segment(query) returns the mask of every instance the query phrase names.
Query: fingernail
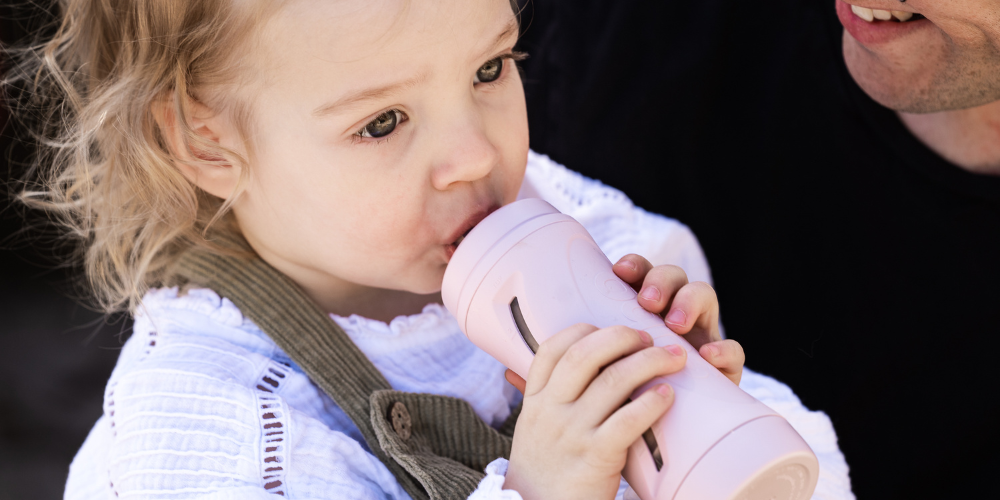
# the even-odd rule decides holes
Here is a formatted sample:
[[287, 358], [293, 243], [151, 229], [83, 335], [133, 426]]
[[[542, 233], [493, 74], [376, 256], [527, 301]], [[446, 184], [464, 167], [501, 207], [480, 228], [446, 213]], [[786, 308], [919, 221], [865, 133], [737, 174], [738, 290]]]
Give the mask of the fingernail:
[[657, 387], [656, 391], [663, 396], [668, 397], [673, 393], [673, 391], [672, 387], [666, 384], [664, 384]]
[[678, 345], [674, 344], [664, 347], [667, 351], [675, 356], [681, 356], [683, 353], [683, 348]]
[[707, 345], [708, 352], [712, 357], [718, 356], [722, 353], [719, 347], [715, 345]]
[[647, 332], [643, 330], [637, 330], [637, 331], [644, 342], [648, 344], [652, 344], [653, 340], [650, 334]]
[[642, 298], [652, 301], [657, 301], [660, 297], [660, 292], [656, 287], [652, 286], [648, 286], [643, 288], [640, 294]]
[[669, 313], [669, 314], [666, 318], [666, 322], [669, 324], [678, 325], [678, 326], [686, 324], [686, 315], [683, 310], [679, 309], [675, 309]]
[[618, 262], [617, 264], [633, 271], [637, 270], [635, 263], [629, 260], [623, 258], [623, 259]]

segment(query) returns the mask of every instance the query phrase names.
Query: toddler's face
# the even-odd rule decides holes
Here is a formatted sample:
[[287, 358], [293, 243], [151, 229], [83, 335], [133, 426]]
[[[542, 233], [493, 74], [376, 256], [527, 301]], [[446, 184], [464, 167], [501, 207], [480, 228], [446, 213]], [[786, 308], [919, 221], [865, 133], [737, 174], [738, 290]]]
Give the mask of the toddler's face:
[[245, 235], [262, 257], [315, 295], [327, 288], [390, 289], [425, 294], [438, 291], [456, 238], [492, 210], [515, 199], [523, 177], [528, 149], [528, 132], [522, 83], [514, 63], [509, 57], [519, 31], [508, 0], [367, 0], [363, 2], [296, 0], [267, 22], [259, 51], [262, 90], [254, 101], [259, 153], [248, 189], [233, 208]]

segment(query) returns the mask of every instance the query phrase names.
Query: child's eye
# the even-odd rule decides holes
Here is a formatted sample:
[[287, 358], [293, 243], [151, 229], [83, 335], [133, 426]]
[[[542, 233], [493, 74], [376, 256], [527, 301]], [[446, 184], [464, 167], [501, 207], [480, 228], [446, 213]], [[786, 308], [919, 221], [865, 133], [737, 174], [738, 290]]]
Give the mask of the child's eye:
[[475, 75], [475, 83], [487, 83], [495, 81], [499, 78], [502, 73], [504, 62], [504, 57], [498, 57], [489, 61], [488, 61], [478, 69]]
[[378, 138], [383, 137], [393, 132], [397, 125], [403, 121], [404, 115], [398, 110], [393, 109], [385, 112], [379, 115], [356, 133], [359, 137]]

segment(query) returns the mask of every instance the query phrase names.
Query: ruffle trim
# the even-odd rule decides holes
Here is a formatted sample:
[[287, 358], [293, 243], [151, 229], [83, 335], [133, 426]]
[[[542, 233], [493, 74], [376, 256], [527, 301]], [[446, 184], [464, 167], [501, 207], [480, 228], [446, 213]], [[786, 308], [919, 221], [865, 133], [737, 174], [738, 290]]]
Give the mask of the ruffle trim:
[[188, 289], [185, 294], [180, 294], [178, 287], [150, 289], [144, 296], [141, 304], [136, 313], [137, 318], [157, 310], [190, 310], [206, 316], [213, 321], [224, 325], [246, 329], [249, 325], [254, 331], [259, 329], [253, 322], [245, 318], [237, 307], [229, 299], [221, 297], [211, 289], [205, 288], [196, 288]]
[[444, 306], [436, 303], [430, 303], [425, 305], [421, 313], [410, 315], [402, 315], [395, 318], [389, 323], [364, 317], [356, 314], [346, 317], [330, 314], [331, 318], [353, 337], [357, 335], [396, 337], [418, 332], [425, 334], [430, 331], [439, 330], [451, 333], [454, 328], [454, 319]]
[[[527, 176], [533, 181], [542, 181], [537, 184], [533, 183], [533, 187], [554, 205], [559, 201], [563, 201], [555, 207], [565, 213], [583, 210], [595, 204], [610, 204], [619, 208], [621, 212], [629, 212], [634, 206], [631, 200], [621, 191], [571, 170], [552, 160], [546, 155], [529, 151]], [[557, 200], [552, 199], [552, 194], [559, 194], [561, 199]]]
[[[244, 316], [235, 304], [208, 288], [194, 288], [181, 295], [177, 287], [150, 289], [145, 295], [139, 308], [136, 313], [137, 317], [163, 310], [187, 310], [199, 313], [223, 325], [258, 331], [259, 327]], [[388, 323], [355, 314], [345, 318], [331, 313], [330, 317], [346, 330], [354, 334], [378, 336], [399, 336], [414, 332], [425, 332], [436, 329], [450, 329], [454, 318], [442, 305], [435, 303], [428, 303], [419, 314], [398, 316]]]
[[477, 488], [468, 498], [468, 500], [523, 500], [518, 492], [514, 490], [504, 490], [503, 486], [509, 462], [503, 458], [499, 458], [488, 464], [485, 470], [486, 476], [482, 479]]
[[614, 261], [626, 254], [659, 246], [672, 230], [683, 226], [675, 220], [652, 214], [636, 206], [622, 191], [569, 169], [544, 155], [530, 152], [525, 181], [530, 183], [533, 191], [562, 212], [574, 218], [584, 225], [604, 252]]

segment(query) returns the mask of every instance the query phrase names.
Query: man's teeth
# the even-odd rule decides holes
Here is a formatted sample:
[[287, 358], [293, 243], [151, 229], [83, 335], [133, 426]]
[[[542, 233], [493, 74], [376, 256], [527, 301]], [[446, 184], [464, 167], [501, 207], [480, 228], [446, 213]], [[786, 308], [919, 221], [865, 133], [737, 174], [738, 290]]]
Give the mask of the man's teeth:
[[873, 9], [856, 6], [852, 6], [852, 12], [857, 16], [865, 20], [865, 21], [872, 22], [874, 19]]
[[861, 7], [852, 5], [852, 12], [858, 17], [868, 22], [872, 22], [877, 19], [884, 21], [888, 21], [895, 17], [900, 22], [905, 22], [913, 17], [913, 13], [902, 11], [891, 11]]
[[909, 12], [901, 11], [891, 11], [892, 16], [899, 20], [901, 22], [907, 21], [913, 17], [913, 13]]
[[873, 17], [880, 20], [887, 21], [892, 19], [892, 15], [889, 11], [883, 10], [873, 9]]

